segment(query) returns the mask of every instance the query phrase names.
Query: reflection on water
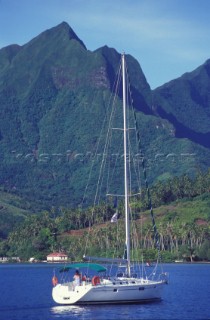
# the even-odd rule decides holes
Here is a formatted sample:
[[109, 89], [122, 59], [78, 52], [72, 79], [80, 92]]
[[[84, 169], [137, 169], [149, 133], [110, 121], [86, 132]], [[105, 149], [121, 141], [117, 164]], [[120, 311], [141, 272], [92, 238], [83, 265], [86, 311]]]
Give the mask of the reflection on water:
[[[116, 317], [116, 310], [120, 308], [122, 308], [122, 306], [118, 306], [116, 305], [115, 307], [107, 305], [103, 309], [100, 305], [96, 305], [86, 306], [88, 305], [80, 306], [71, 306], [67, 305], [69, 306], [56, 306], [51, 308], [51, 318], [59, 318], [72, 320], [73, 319], [83, 319], [81, 320], [94, 319], [100, 320], [115, 319]], [[122, 317], [122, 319], [131, 319], [127, 315]]]
[[120, 319], [128, 320], [133, 319], [137, 319], [138, 317], [136, 311], [140, 312], [138, 305], [108, 305], [103, 306], [99, 305], [95, 305], [87, 306], [88, 305], [80, 306], [57, 306], [51, 308], [51, 319], [58, 318], [71, 320], [76, 319], [80, 319], [85, 320], [89, 319], [98, 320], [113, 320], [117, 318], [117, 315], [120, 315]]
[[51, 308], [51, 312], [53, 316], [58, 317], [62, 316], [63, 319], [65, 316], [71, 318], [69, 319], [78, 318], [83, 319], [83, 316], [87, 318], [88, 308], [89, 307], [79, 306], [56, 306]]

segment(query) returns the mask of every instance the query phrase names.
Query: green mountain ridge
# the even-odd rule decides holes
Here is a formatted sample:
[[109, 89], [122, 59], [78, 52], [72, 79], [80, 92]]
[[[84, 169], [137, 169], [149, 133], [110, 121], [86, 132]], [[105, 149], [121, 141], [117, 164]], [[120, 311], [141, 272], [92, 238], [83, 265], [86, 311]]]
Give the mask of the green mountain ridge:
[[210, 60], [207, 60], [204, 64], [193, 71], [185, 74], [179, 78], [171, 81], [168, 83], [158, 88], [154, 92], [154, 98], [156, 106], [156, 112], [162, 117], [170, 121], [174, 126], [176, 130], [176, 136], [179, 138], [185, 137], [209, 149], [210, 147], [210, 128], [209, 124], [210, 120], [210, 98], [209, 94], [210, 84]]
[[[38, 203], [43, 209], [62, 205], [70, 207], [78, 206], [82, 199], [88, 178], [89, 170], [91, 166], [91, 156], [94, 152], [103, 121], [107, 114], [107, 106], [119, 63], [120, 55], [116, 50], [106, 46], [90, 52], [67, 23], [63, 22], [57, 26], [42, 33], [23, 46], [13, 45], [0, 49], [0, 184], [5, 190], [14, 192], [32, 203]], [[142, 138], [143, 149], [147, 162], [148, 174], [151, 183], [185, 173], [192, 175], [200, 168], [205, 171], [210, 165], [210, 154], [208, 122], [209, 118], [209, 87], [208, 62], [197, 70], [152, 91], [137, 60], [130, 55], [126, 55], [133, 99]], [[91, 184], [93, 195], [96, 178], [96, 173]], [[184, 115], [187, 109], [188, 115]]]

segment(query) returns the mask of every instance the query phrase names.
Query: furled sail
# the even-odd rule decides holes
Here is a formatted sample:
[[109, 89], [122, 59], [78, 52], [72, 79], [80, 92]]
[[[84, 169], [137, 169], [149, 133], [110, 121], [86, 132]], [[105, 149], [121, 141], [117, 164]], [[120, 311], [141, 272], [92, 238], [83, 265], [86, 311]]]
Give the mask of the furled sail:
[[86, 261], [97, 261], [107, 263], [127, 263], [127, 260], [122, 258], [113, 258], [99, 257], [87, 256], [83, 255], [83, 260]]

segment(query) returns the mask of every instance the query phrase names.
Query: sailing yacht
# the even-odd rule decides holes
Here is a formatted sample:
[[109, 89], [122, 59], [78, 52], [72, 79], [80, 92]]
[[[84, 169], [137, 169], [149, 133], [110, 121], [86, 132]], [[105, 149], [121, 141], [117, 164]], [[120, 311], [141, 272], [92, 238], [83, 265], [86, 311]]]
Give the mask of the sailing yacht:
[[[128, 173], [129, 167], [127, 154], [128, 152], [128, 144], [127, 109], [127, 101], [125, 55], [121, 54], [121, 68], [123, 100], [123, 129], [123, 149], [124, 155], [123, 164], [123, 168], [124, 175], [123, 180], [124, 188], [123, 193], [125, 216], [125, 253], [124, 258], [119, 258], [113, 259], [84, 256], [85, 262], [70, 264], [61, 269], [60, 272], [67, 272], [75, 269], [79, 271], [81, 276], [79, 285], [75, 285], [74, 281], [68, 281], [63, 283], [59, 282], [55, 276], [53, 278], [53, 286], [52, 295], [55, 302], [63, 305], [86, 304], [107, 304], [130, 303], [142, 303], [152, 301], [160, 300], [162, 296], [162, 291], [167, 283], [167, 278], [165, 273], [156, 274], [157, 266], [156, 264], [153, 270], [148, 277], [143, 271], [140, 275], [133, 268], [133, 261], [131, 261], [130, 224], [130, 216], [131, 206], [129, 205], [131, 190], [130, 192]], [[107, 266], [113, 263], [119, 264], [121, 268], [116, 274], [107, 276]], [[155, 222], [153, 227], [157, 237], [157, 232]], [[89, 272], [94, 274], [91, 277], [87, 276]]]

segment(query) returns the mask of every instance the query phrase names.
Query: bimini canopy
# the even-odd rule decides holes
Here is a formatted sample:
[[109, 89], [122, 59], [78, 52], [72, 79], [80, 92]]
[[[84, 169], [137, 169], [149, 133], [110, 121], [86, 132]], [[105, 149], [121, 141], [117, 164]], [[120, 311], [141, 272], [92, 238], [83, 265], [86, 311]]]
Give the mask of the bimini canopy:
[[96, 271], [97, 272], [105, 272], [106, 270], [106, 268], [101, 265], [97, 264], [89, 263], [74, 263], [76, 264], [71, 264], [60, 269], [60, 272], [66, 272], [72, 269], [78, 269], [85, 268]]

